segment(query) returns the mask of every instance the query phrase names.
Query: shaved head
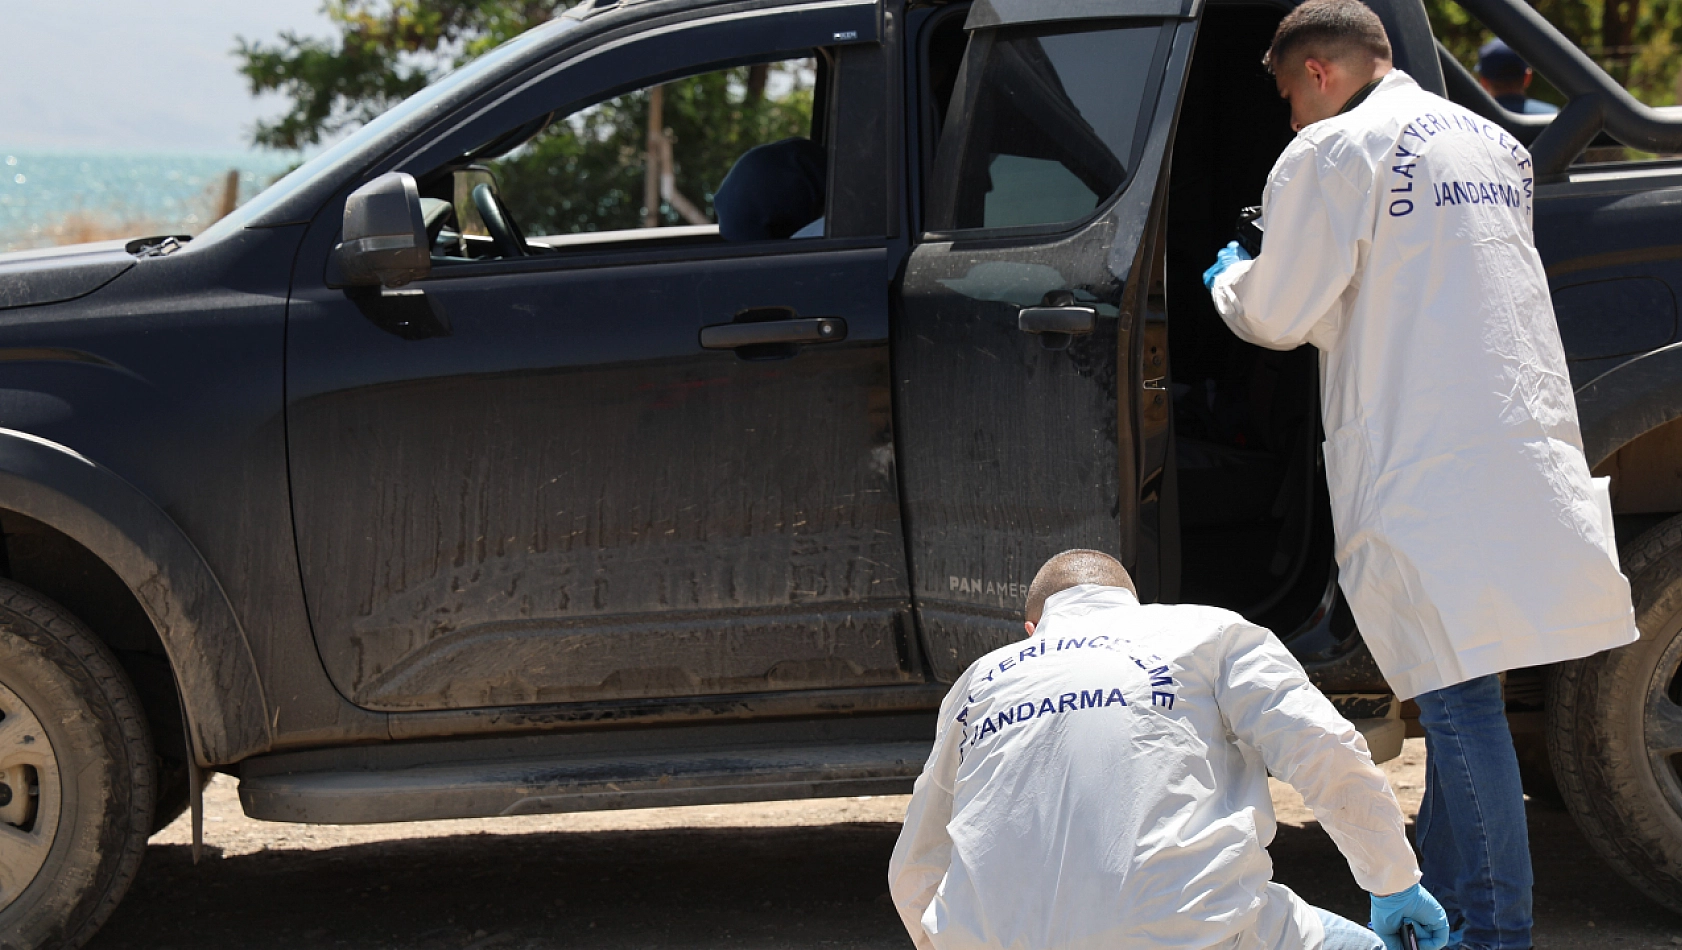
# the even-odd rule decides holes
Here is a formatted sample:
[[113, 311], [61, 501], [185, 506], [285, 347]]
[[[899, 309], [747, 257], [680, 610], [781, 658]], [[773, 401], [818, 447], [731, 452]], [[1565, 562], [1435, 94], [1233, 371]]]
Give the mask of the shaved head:
[[1036, 624], [1040, 621], [1046, 600], [1059, 592], [1085, 584], [1124, 588], [1137, 594], [1133, 580], [1120, 562], [1110, 555], [1094, 550], [1076, 549], [1063, 552], [1051, 558], [1040, 568], [1029, 588], [1024, 617], [1029, 623]]
[[1264, 65], [1275, 74], [1302, 69], [1302, 60], [1309, 57], [1324, 61], [1343, 61], [1363, 59], [1388, 63], [1392, 57], [1392, 50], [1382, 23], [1376, 14], [1360, 0], [1307, 0], [1283, 18], [1263, 59]]

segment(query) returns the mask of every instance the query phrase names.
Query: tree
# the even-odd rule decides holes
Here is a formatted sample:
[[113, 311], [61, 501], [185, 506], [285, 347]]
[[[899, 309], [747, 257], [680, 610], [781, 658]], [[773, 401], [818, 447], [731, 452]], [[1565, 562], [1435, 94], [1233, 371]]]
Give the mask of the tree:
[[[280, 92], [290, 100], [287, 111], [275, 121], [259, 123], [252, 138], [261, 147], [296, 149], [313, 145], [373, 118], [448, 70], [565, 10], [567, 0], [328, 0], [325, 12], [340, 35], [333, 41], [284, 33], [274, 45], [240, 38], [237, 49], [253, 93]], [[643, 188], [649, 172], [648, 93], [645, 89], [561, 118], [520, 149], [492, 163], [502, 196], [516, 219], [534, 235], [639, 227], [647, 220]], [[736, 68], [684, 79], [663, 86], [663, 129], [673, 152], [676, 191], [711, 216], [711, 196], [739, 154], [755, 145], [809, 132], [812, 110], [811, 67], [788, 63]], [[678, 209], [663, 201], [653, 215], [662, 224], [685, 223]]]
[[[1641, 101], [1658, 107], [1678, 103], [1678, 74], [1682, 61], [1675, 42], [1682, 26], [1682, 3], [1677, 0], [1530, 0], [1540, 14], [1585, 51]], [[1434, 32], [1455, 57], [1470, 69], [1475, 66], [1478, 48], [1492, 34], [1453, 0], [1425, 0]], [[1531, 95], [1562, 105], [1565, 98], [1539, 75]]]
[[238, 37], [236, 51], [253, 94], [278, 91], [291, 100], [287, 112], [276, 121], [258, 123], [253, 135], [255, 145], [291, 150], [309, 147], [374, 117], [420, 89], [443, 72], [556, 15], [572, 4], [564, 0], [325, 0], [324, 12], [339, 34], [335, 41], [283, 32], [274, 45]]

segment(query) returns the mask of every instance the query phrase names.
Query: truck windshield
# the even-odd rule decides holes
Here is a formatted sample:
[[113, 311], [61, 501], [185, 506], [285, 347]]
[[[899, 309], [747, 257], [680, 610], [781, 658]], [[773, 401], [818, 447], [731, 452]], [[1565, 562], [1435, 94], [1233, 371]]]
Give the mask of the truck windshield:
[[197, 241], [213, 241], [245, 227], [323, 169], [328, 168], [439, 98], [494, 71], [504, 63], [523, 54], [528, 49], [576, 26], [577, 21], [570, 18], [556, 18], [524, 32], [488, 53], [451, 72], [387, 111], [358, 130], [297, 167], [233, 212], [216, 222], [198, 236]]

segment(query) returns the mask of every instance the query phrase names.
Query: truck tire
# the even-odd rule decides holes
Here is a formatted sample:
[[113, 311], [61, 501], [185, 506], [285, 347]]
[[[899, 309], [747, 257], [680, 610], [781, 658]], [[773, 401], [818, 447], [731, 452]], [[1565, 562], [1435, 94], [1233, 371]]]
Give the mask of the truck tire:
[[65, 609], [7, 580], [0, 579], [0, 786], [0, 950], [80, 947], [104, 922], [128, 888], [141, 860], [154, 813], [154, 760], [143, 712], [127, 678], [107, 648]]
[[1557, 666], [1548, 687], [1548, 731], [1550, 755], [1562, 797], [1588, 842], [1611, 867], [1641, 891], [1672, 910], [1682, 913], [1682, 674], [1682, 519], [1679, 515], [1644, 533], [1626, 552], [1623, 569], [1631, 581], [1636, 620], [1641, 634], [1637, 643]]

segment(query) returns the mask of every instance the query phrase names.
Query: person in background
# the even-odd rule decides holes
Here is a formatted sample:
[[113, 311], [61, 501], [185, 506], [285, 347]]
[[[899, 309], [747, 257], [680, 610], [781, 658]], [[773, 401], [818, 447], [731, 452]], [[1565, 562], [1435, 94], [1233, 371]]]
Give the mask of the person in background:
[[[1025, 613], [1028, 638], [982, 656], [957, 680], [942, 705], [933, 750], [915, 789], [889, 868], [890, 894], [918, 950], [1215, 950], [1380, 950], [1400, 950], [1403, 922], [1414, 922], [1422, 950], [1444, 947], [1449, 930], [1443, 908], [1421, 887], [1402, 812], [1360, 734], [1308, 680], [1301, 666], [1273, 634], [1227, 610], [1191, 605], [1140, 605], [1129, 573], [1113, 557], [1097, 551], [1073, 550], [1049, 559], [1030, 584]], [[1344, 855], [1357, 882], [1372, 894], [1373, 931], [1308, 903], [1273, 881], [1267, 850], [1276, 827], [1267, 778], [1269, 772], [1296, 787]]]
[[1481, 85], [1504, 109], [1523, 114], [1555, 114], [1559, 109], [1552, 104], [1528, 97], [1527, 92], [1535, 75], [1527, 63], [1501, 39], [1496, 38], [1480, 47], [1477, 71]]

